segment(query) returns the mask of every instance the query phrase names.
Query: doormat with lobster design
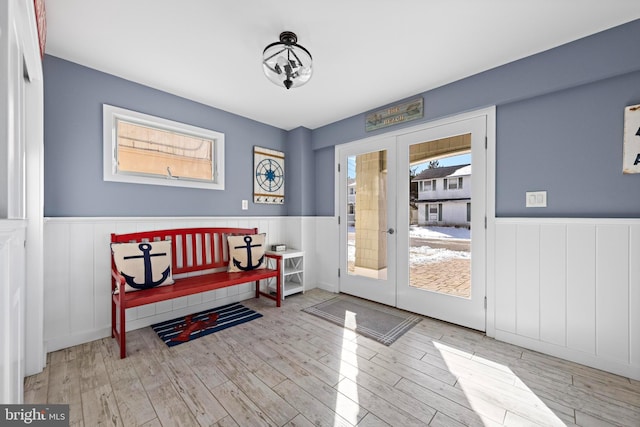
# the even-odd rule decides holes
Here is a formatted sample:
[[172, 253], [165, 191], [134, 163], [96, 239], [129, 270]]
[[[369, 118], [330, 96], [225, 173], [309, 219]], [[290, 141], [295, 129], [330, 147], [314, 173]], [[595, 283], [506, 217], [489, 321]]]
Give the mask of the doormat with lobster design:
[[262, 317], [262, 314], [256, 312], [246, 307], [239, 303], [234, 303], [167, 321], [158, 323], [151, 326], [165, 344], [170, 347], [181, 344], [224, 329], [231, 327]]

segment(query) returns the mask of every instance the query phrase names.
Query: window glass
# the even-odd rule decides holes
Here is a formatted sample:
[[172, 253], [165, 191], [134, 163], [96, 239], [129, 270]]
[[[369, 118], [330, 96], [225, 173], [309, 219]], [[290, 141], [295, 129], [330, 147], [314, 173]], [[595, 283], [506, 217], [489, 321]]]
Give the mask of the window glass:
[[117, 119], [117, 152], [118, 156], [117, 167], [119, 172], [125, 172], [154, 175], [170, 178], [192, 179], [210, 182], [214, 181], [213, 170], [213, 148], [215, 141], [211, 139], [199, 138], [188, 135], [140, 125]]
[[224, 189], [224, 134], [217, 132], [107, 105], [103, 105], [104, 147], [104, 180], [135, 183], [215, 189]]

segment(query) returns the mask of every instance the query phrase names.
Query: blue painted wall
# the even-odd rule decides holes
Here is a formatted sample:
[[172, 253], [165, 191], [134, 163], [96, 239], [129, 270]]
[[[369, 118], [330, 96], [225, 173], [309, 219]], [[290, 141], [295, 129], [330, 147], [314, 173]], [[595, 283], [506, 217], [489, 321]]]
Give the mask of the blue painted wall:
[[[640, 175], [622, 175], [622, 139], [624, 106], [640, 103], [640, 19], [632, 22], [470, 77], [424, 93], [425, 115], [423, 122], [493, 105], [497, 105], [496, 216], [555, 217], [640, 217]], [[366, 133], [364, 127], [366, 112], [312, 131], [312, 144], [316, 154], [316, 210], [319, 215], [334, 215], [334, 158], [326, 150], [337, 145], [383, 133], [390, 128]], [[548, 209], [525, 209], [525, 190], [548, 190]], [[393, 130], [417, 125], [420, 121], [394, 126]]]
[[[384, 133], [380, 130], [368, 133], [363, 130], [366, 112], [314, 130], [299, 128], [289, 132], [111, 76], [48, 55], [44, 61], [45, 84], [45, 216], [282, 215], [313, 215], [330, 216], [334, 214], [334, 154], [336, 145]], [[622, 175], [622, 132], [624, 107], [640, 101], [640, 19], [630, 23], [488, 71], [421, 94], [425, 102], [424, 122], [492, 105], [497, 105], [496, 212], [498, 216], [640, 217], [640, 175]], [[227, 191], [216, 191], [102, 182], [102, 103], [106, 103], [226, 133]], [[240, 211], [241, 199], [252, 200], [252, 148], [257, 140], [263, 146], [284, 151], [286, 156], [286, 204], [282, 206], [255, 205], [251, 201], [249, 211]], [[525, 209], [524, 191], [547, 190], [549, 207], [545, 209]], [[419, 121], [394, 126], [392, 130], [417, 125]]]
[[[287, 214], [287, 205], [253, 204], [253, 145], [285, 151], [287, 132], [277, 128], [125, 80], [51, 56], [45, 56], [44, 64], [45, 158], [44, 165], [45, 173], [44, 214], [49, 217], [64, 216], [227, 216], [236, 215], [275, 216]], [[226, 190], [222, 191], [108, 182], [102, 180], [103, 149], [102, 124], [102, 103], [125, 108], [168, 119], [225, 133]], [[249, 210], [241, 211], [242, 199], [249, 199]], [[291, 201], [295, 204], [298, 196], [294, 194]]]
[[[497, 109], [497, 143], [496, 156], [497, 172], [496, 211], [499, 216], [510, 217], [528, 216], [549, 217], [640, 217], [640, 174], [622, 174], [623, 142], [623, 119], [625, 106], [640, 103], [640, 71], [543, 96], [504, 105]], [[547, 190], [548, 209], [525, 209], [525, 191]]]
[[317, 216], [333, 216], [334, 212], [335, 174], [334, 170], [335, 158], [335, 149], [333, 145], [322, 149], [315, 150], [315, 182], [314, 191], [316, 211]]
[[315, 164], [313, 160], [313, 152], [311, 144], [311, 130], [303, 127], [299, 127], [288, 132], [286, 148], [287, 148], [286, 159], [286, 188], [285, 188], [287, 208], [287, 214], [293, 216], [304, 216], [315, 215], [316, 211], [315, 206], [315, 196], [313, 191], [314, 185], [314, 178]]

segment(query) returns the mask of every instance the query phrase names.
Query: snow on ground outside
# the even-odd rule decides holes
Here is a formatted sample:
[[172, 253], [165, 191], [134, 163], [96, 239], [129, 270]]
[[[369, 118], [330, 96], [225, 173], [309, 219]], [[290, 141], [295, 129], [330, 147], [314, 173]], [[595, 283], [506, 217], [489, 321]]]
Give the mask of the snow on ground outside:
[[431, 226], [410, 226], [410, 237], [415, 238], [431, 238], [454, 239], [470, 239], [470, 230], [466, 228]]
[[423, 246], [421, 247], [411, 247], [409, 252], [410, 258], [410, 264], [420, 264], [445, 261], [453, 259], [471, 259], [471, 252], [456, 251], [440, 248], [431, 248], [427, 246]]
[[[471, 252], [456, 251], [440, 248], [432, 248], [428, 246], [423, 246], [419, 247], [410, 247], [410, 265], [447, 261], [451, 259], [471, 259]], [[470, 230], [465, 228], [430, 226], [432, 227], [418, 226], [410, 226], [410, 238], [449, 239], [470, 239]]]
[[[445, 261], [452, 259], [471, 259], [471, 252], [456, 251], [440, 248], [432, 248], [428, 246], [422, 246], [420, 247], [410, 247], [410, 264], [420, 264]], [[448, 227], [438, 227], [410, 226], [410, 238], [417, 238], [446, 239], [470, 239], [470, 230], [464, 228]], [[355, 240], [350, 240], [348, 250], [348, 259], [353, 262], [355, 259]]]

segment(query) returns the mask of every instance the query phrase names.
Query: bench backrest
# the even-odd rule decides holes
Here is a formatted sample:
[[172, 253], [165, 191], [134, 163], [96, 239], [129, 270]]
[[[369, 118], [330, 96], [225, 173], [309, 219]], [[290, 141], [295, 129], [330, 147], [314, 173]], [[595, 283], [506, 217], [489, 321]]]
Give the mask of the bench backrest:
[[258, 234], [258, 228], [185, 228], [183, 229], [173, 229], [149, 231], [124, 234], [111, 234], [111, 242], [123, 243], [148, 242], [170, 240], [172, 249], [172, 275], [227, 267], [229, 260], [229, 254], [227, 240], [228, 235]]

